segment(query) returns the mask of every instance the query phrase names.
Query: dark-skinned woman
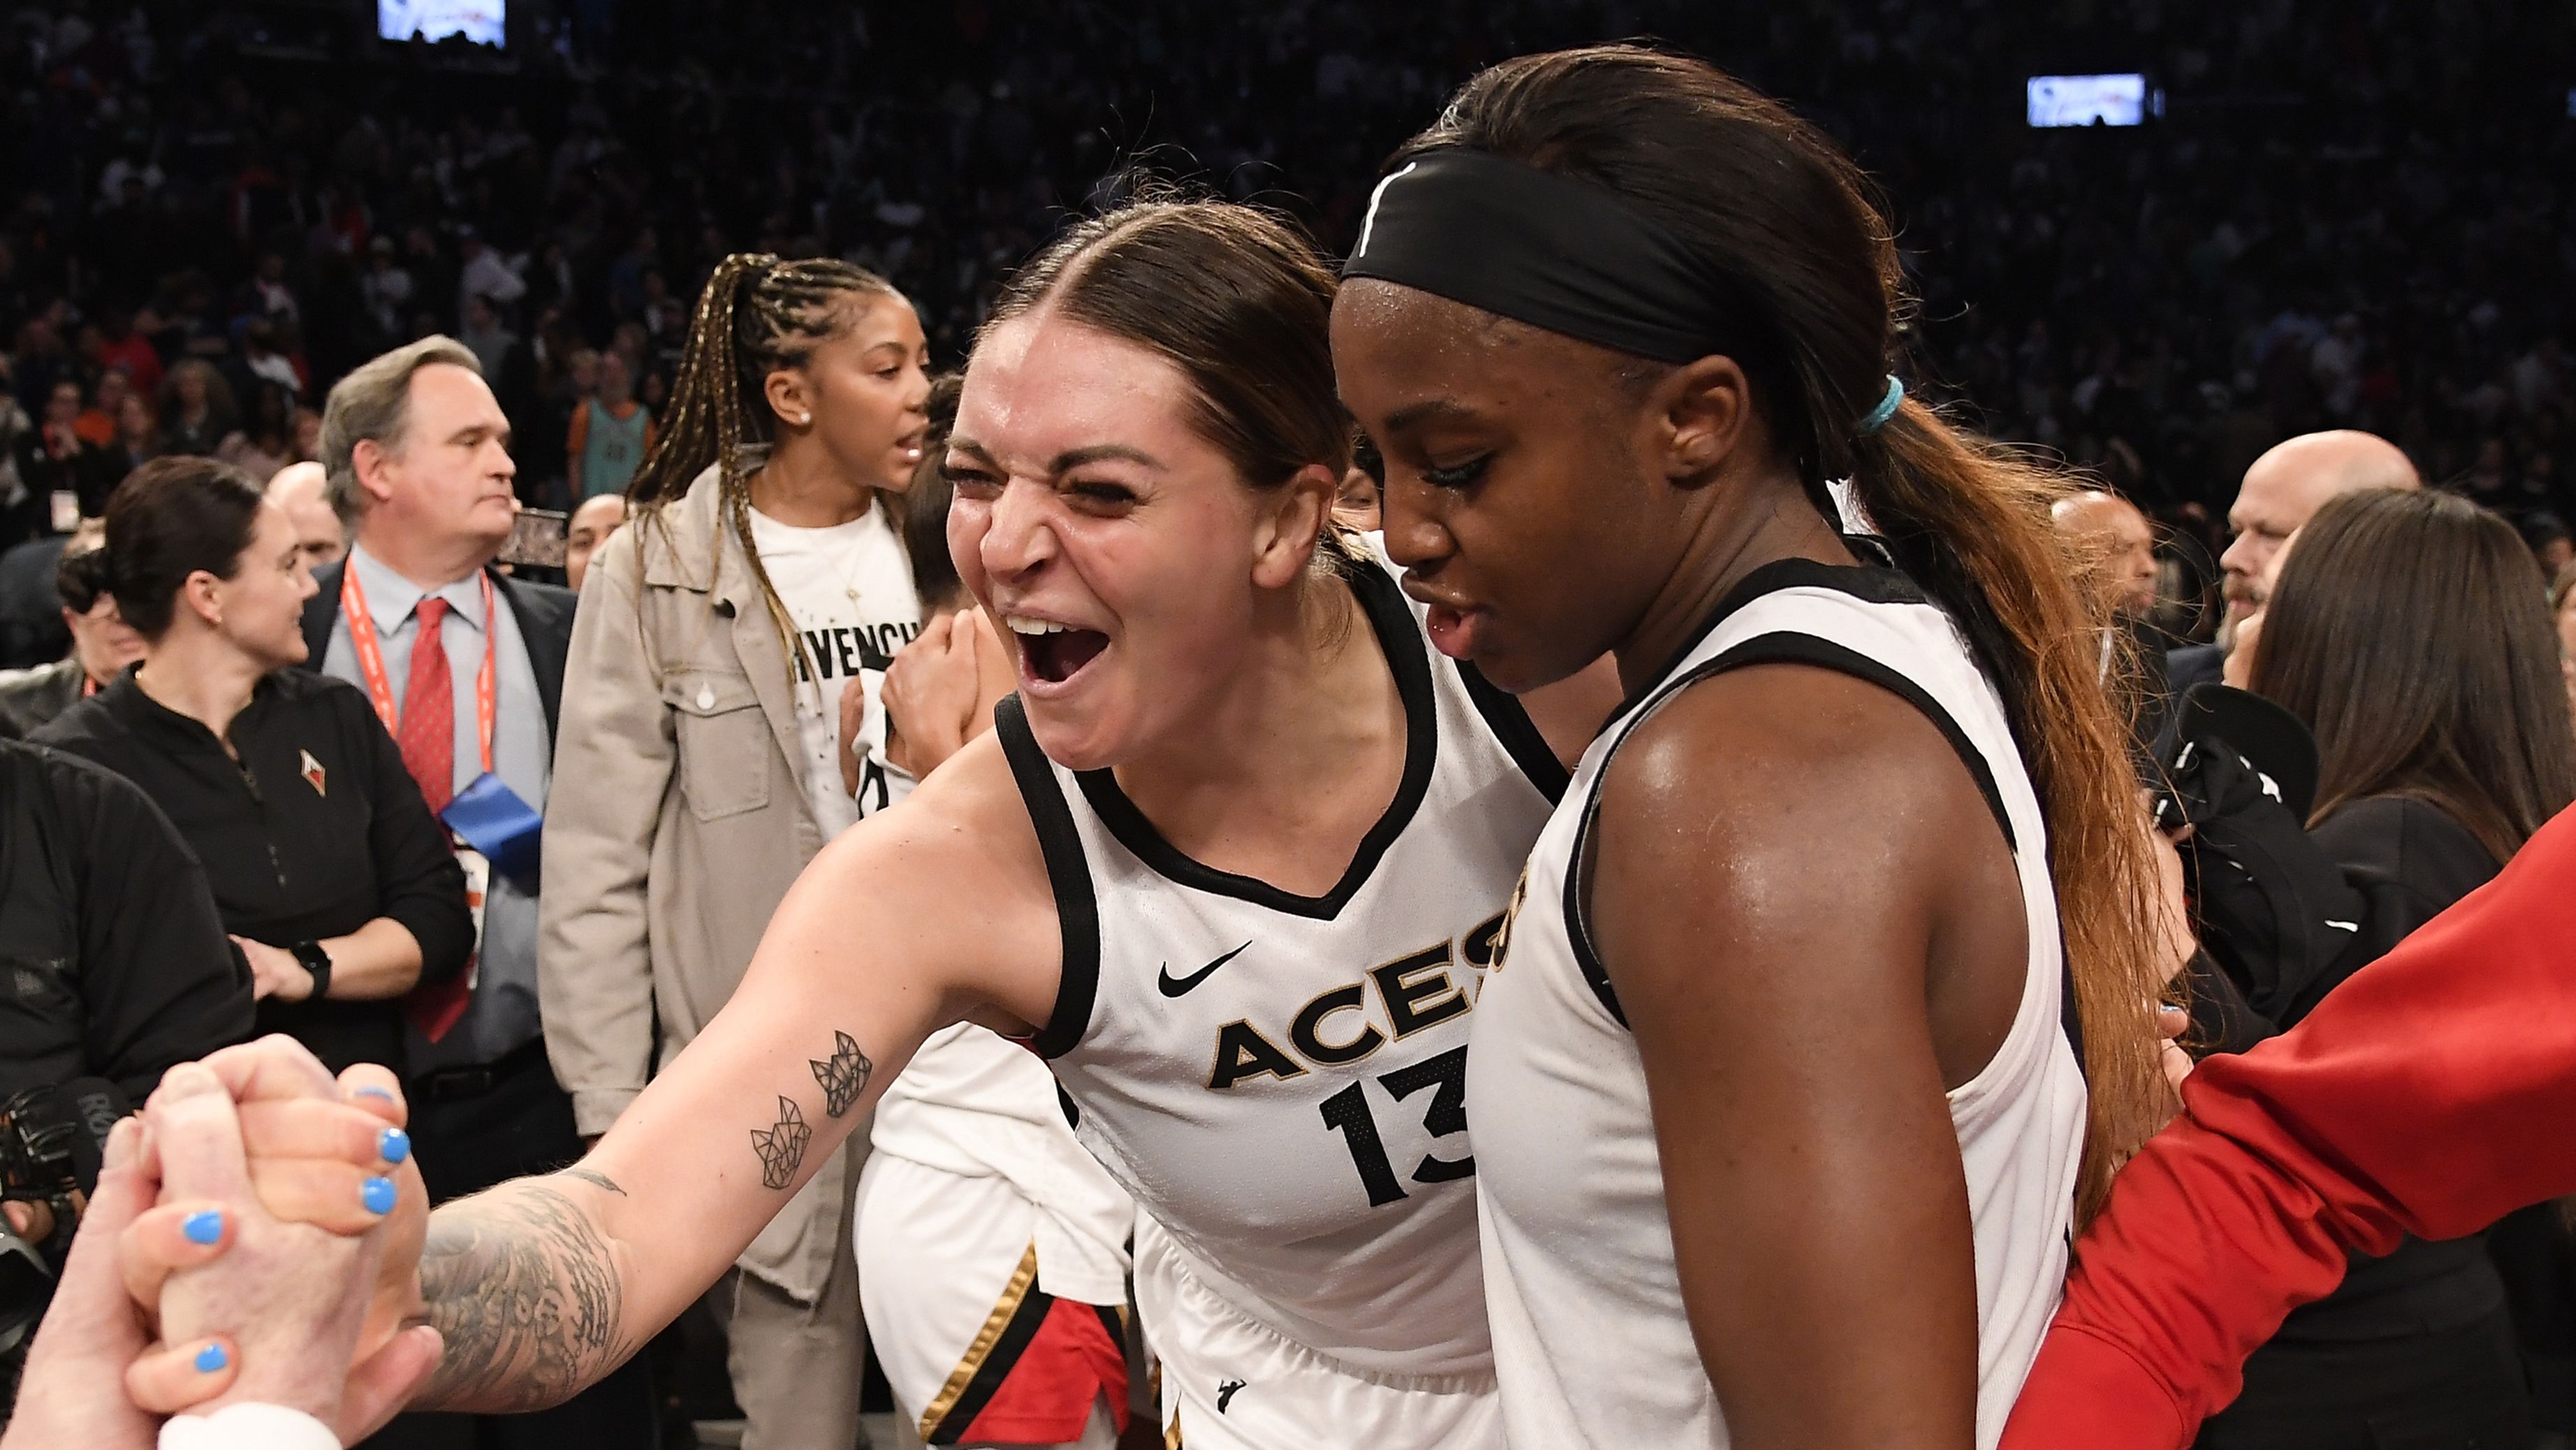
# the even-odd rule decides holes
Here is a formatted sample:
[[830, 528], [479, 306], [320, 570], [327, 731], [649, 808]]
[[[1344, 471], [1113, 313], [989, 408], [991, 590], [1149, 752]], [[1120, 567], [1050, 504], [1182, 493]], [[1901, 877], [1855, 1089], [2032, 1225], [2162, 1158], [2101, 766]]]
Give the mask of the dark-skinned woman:
[[[1384, 457], [1386, 538], [1438, 646], [1515, 692], [1568, 677], [1608, 651], [1628, 689], [1533, 851], [1501, 960], [1478, 1001], [1468, 1096], [1498, 1384], [1516, 1446], [1991, 1446], [2060, 1295], [2069, 1231], [2156, 1118], [2149, 1003], [2168, 964], [2154, 937], [2151, 858], [2117, 720], [2095, 683], [2094, 631], [2047, 530], [2056, 481], [1953, 429], [1896, 383], [1900, 274], [1887, 227], [1853, 164], [1777, 105], [1706, 65], [1629, 46], [1511, 60], [1479, 76], [1388, 166], [1345, 272], [1332, 338], [1341, 393]], [[1837, 480], [1873, 539], [1846, 538]]]

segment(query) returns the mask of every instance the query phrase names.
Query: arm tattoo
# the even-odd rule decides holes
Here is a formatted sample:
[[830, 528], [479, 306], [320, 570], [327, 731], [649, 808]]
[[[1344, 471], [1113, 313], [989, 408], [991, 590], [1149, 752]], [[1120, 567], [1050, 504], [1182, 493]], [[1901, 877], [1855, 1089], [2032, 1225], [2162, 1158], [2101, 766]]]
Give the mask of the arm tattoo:
[[[419, 1266], [428, 1319], [446, 1341], [442, 1361], [417, 1406], [505, 1414], [540, 1409], [560, 1403], [622, 1362], [637, 1346], [621, 1337], [624, 1285], [608, 1244], [587, 1212], [543, 1180], [531, 1178], [444, 1208], [431, 1217]], [[583, 1173], [585, 1180], [615, 1188], [603, 1175]]]
[[762, 1165], [764, 1186], [774, 1189], [790, 1188], [811, 1137], [811, 1130], [794, 1100], [782, 1095], [777, 1098], [779, 1118], [772, 1128], [751, 1130], [751, 1138]]
[[809, 1060], [809, 1066], [825, 1093], [827, 1113], [836, 1119], [845, 1115], [859, 1098], [873, 1070], [873, 1065], [848, 1033], [835, 1031], [835, 1053], [827, 1060]]
[[606, 1174], [593, 1170], [578, 1167], [561, 1170], [561, 1176], [580, 1180], [622, 1197], [628, 1196], [625, 1190]]

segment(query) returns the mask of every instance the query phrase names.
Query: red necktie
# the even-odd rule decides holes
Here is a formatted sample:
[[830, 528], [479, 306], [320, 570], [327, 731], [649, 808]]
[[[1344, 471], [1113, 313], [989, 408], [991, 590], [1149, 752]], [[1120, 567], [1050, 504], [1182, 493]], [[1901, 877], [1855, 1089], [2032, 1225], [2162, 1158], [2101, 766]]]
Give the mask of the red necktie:
[[[431, 595], [420, 600], [414, 609], [415, 629], [403, 707], [396, 739], [400, 755], [434, 816], [453, 798], [454, 726], [453, 680], [440, 628], [449, 604]], [[463, 1014], [470, 995], [471, 966], [448, 981], [417, 987], [405, 1000], [406, 1017], [433, 1042], [443, 1037]]]

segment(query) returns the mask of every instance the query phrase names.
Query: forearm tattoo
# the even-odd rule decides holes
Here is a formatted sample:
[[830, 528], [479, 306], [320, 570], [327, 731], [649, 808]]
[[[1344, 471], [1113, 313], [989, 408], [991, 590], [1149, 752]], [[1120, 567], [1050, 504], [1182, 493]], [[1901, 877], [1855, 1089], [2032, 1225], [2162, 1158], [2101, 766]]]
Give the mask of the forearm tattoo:
[[872, 1072], [872, 1064], [848, 1033], [835, 1031], [835, 1053], [827, 1060], [809, 1060], [809, 1066], [825, 1093], [827, 1113], [836, 1119], [845, 1115], [859, 1098]]
[[[416, 1407], [492, 1413], [524, 1412], [557, 1405], [623, 1362], [637, 1347], [622, 1336], [623, 1284], [609, 1245], [591, 1218], [571, 1199], [543, 1179], [528, 1179], [443, 1208], [431, 1215], [420, 1261], [421, 1286], [430, 1322], [444, 1338], [444, 1357]], [[576, 1169], [582, 1180], [623, 1195], [623, 1190], [604, 1175]]]
[[621, 1197], [627, 1196], [626, 1191], [606, 1174], [583, 1168], [576, 1167], [561, 1170], [561, 1176], [581, 1180]]
[[762, 1166], [764, 1186], [773, 1189], [786, 1189], [790, 1187], [811, 1138], [811, 1131], [794, 1099], [782, 1095], [777, 1098], [778, 1120], [770, 1129], [752, 1129], [751, 1137]]

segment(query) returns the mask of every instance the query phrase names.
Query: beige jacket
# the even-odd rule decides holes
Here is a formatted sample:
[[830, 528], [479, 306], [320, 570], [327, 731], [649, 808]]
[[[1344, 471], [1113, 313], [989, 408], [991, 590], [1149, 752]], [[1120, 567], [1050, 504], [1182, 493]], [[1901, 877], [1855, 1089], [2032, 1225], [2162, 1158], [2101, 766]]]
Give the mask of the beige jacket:
[[[655, 1009], [667, 1062], [698, 1034], [734, 992], [778, 902], [824, 841], [804, 792], [787, 654], [732, 532], [717, 540], [717, 484], [712, 468], [655, 525], [640, 520], [616, 531], [593, 558], [573, 630], [544, 838], [539, 967], [547, 1050], [584, 1135], [601, 1134], [641, 1091], [655, 1066]], [[743, 1268], [809, 1303], [819, 1296], [833, 1257], [853, 1155], [837, 1152], [738, 1261]]]

